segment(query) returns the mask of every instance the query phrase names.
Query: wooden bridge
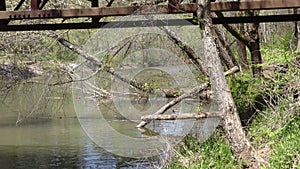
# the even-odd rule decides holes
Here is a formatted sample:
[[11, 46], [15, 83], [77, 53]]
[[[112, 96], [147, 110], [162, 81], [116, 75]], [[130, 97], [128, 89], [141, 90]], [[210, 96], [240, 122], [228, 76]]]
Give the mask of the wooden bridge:
[[[13, 10], [9, 11], [6, 7], [6, 0], [0, 0], [0, 31], [17, 31], [40, 30], [80, 29], [100, 28], [108, 25], [112, 22], [102, 22], [102, 18], [114, 16], [112, 17], [125, 16], [135, 14], [141, 15], [154, 14], [183, 14], [190, 13], [189, 18], [184, 18], [184, 19], [193, 23], [193, 16], [197, 11], [198, 7], [196, 1], [194, 0], [190, 3], [182, 4], [177, 2], [179, 0], [169, 0], [161, 5], [145, 4], [137, 4], [129, 6], [112, 6], [114, 1], [115, 0], [110, 0], [105, 7], [99, 7], [99, 0], [89, 0], [91, 5], [90, 8], [62, 9], [43, 9], [49, 0], [30, 0], [30, 8], [26, 10], [20, 10], [25, 1], [26, 0], [20, 0]], [[295, 9], [300, 8], [300, 0], [247, 0], [229, 1], [223, 2], [220, 0], [217, 2], [211, 2], [211, 12], [233, 12], [251, 10], [263, 10], [286, 9]], [[293, 14], [265, 15], [237, 17], [221, 17], [223, 18], [213, 17], [213, 24], [234, 23], [268, 22], [300, 21], [300, 14], [295, 13]], [[153, 26], [153, 20], [141, 20], [139, 21], [128, 21], [120, 23], [120, 27], [147, 26]], [[182, 19], [170, 19], [166, 20], [157, 20], [154, 25], [157, 26], [186, 24], [186, 22], [182, 22]], [[62, 23], [62, 19], [71, 19], [73, 18], [93, 18], [83, 22], [79, 20], [77, 21]], [[26, 20], [26, 21], [51, 20], [51, 23], [21, 22]], [[11, 22], [16, 20], [21, 20], [20, 22]], [[62, 18], [59, 21], [58, 18]]]

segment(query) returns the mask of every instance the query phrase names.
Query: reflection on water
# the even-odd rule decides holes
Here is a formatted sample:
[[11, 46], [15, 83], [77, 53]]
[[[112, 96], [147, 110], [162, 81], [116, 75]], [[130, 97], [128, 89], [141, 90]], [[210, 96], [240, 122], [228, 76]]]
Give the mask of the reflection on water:
[[[0, 168], [92, 168], [148, 168], [153, 165], [157, 164], [157, 160], [151, 159], [152, 160], [140, 159], [140, 160], [121, 157], [111, 154], [92, 142], [87, 136], [82, 129], [75, 114], [70, 90], [64, 90], [67, 88], [57, 88], [47, 89], [42, 85], [20, 85], [13, 88], [1, 98], [0, 107]], [[23, 120], [19, 126], [15, 126], [18, 119]], [[125, 126], [122, 130], [129, 130]], [[43, 98], [40, 97], [42, 94]]]
[[[134, 168], [138, 166], [148, 167], [153, 165], [153, 163], [131, 159], [128, 159], [115, 156], [107, 152], [93, 143], [82, 130], [77, 119], [70, 118], [68, 119], [43, 120], [37, 123], [24, 125], [19, 127], [13, 125], [3, 126], [0, 129], [0, 164], [1, 168], [109, 168], [107, 169], [116, 168]], [[0, 121], [6, 121], [2, 117]]]

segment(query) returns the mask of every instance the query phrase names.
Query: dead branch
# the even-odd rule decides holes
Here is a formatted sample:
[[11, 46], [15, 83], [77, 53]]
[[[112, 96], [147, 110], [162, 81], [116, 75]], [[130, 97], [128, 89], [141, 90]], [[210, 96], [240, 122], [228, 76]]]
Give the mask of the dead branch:
[[219, 113], [213, 112], [200, 112], [196, 113], [189, 113], [173, 114], [169, 114], [159, 115], [161, 114], [153, 115], [146, 115], [141, 117], [141, 118], [143, 121], [156, 120], [170, 120], [187, 119], [195, 119], [212, 118], [216, 118], [221, 117]]
[[174, 41], [174, 42], [180, 49], [186, 53], [191, 63], [193, 63], [203, 74], [207, 76], [207, 72], [206, 71], [202, 65], [203, 65], [203, 61], [199, 58], [193, 49], [182, 41], [177, 35], [177, 34], [168, 28], [166, 27], [162, 27], [159, 29], [162, 29], [167, 34], [170, 39]]
[[143, 91], [149, 91], [152, 90], [148, 87], [145, 87], [144, 84], [143, 84], [131, 79], [128, 79], [115, 72], [115, 71], [113, 68], [106, 65], [99, 60], [94, 56], [90, 54], [89, 54], [78, 46], [65, 39], [62, 37], [55, 34], [50, 37], [54, 38], [64, 46], [73, 51], [79, 55], [97, 66], [105, 71], [109, 73], [120, 80], [128, 84], [129, 84], [135, 88], [140, 90]]

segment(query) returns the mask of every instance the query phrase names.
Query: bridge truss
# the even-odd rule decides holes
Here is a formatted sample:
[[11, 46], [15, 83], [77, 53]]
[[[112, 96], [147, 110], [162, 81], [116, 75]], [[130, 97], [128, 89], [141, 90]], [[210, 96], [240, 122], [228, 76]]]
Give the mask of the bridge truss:
[[[154, 14], [190, 14], [188, 18], [183, 18], [191, 23], [198, 24], [193, 22], [193, 17], [197, 11], [198, 7], [196, 1], [194, 0], [190, 3], [182, 4], [178, 3], [178, 0], [169, 0], [165, 3], [161, 4], [138, 4], [127, 6], [113, 6], [114, 0], [109, 1], [106, 6], [102, 7], [99, 6], [99, 0], [85, 0], [90, 2], [90, 8], [82, 8], [44, 9], [44, 8], [50, 0], [30, 0], [30, 8], [25, 10], [20, 10], [26, 0], [20, 0], [13, 10], [8, 10], [6, 4], [6, 0], [0, 0], [0, 31], [17, 31], [40, 30], [80, 29], [100, 28], [108, 25], [112, 22], [102, 21], [103, 18], [125, 16], [135, 14], [141, 15]], [[216, 2], [211, 2], [211, 12], [234, 12], [250, 10], [263, 10], [286, 9], [295, 9], [300, 8], [300, 0], [240, 0], [238, 1], [228, 1], [224, 2], [220, 1]], [[294, 14], [288, 14], [266, 15], [237, 17], [221, 17], [223, 18], [213, 17], [213, 24], [234, 23], [268, 22], [300, 21], [300, 14]], [[121, 27], [146, 26], [153, 26], [153, 21], [140, 20], [138, 21], [128, 21], [120, 23]], [[181, 19], [169, 19], [167, 20], [157, 20], [154, 25], [156, 26], [173, 25], [179, 25], [187, 22], [180, 22]], [[75, 18], [86, 18], [86, 21], [77, 20], [70, 22], [61, 22]], [[44, 20], [51, 20], [51, 23], [27, 22], [30, 21], [42, 21]]]

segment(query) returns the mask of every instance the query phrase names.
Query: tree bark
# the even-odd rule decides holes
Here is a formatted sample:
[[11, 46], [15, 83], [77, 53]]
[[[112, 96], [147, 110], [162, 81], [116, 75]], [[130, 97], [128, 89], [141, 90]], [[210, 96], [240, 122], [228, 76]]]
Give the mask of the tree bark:
[[152, 90], [150, 87], [147, 87], [143, 84], [131, 79], [128, 79], [122, 76], [115, 72], [115, 70], [111, 67], [107, 66], [95, 57], [94, 56], [89, 54], [85, 51], [80, 48], [80, 47], [57, 35], [53, 35], [52, 38], [54, 38], [64, 46], [68, 48], [78, 54], [84, 58], [97, 66], [107, 72], [124, 82], [128, 84], [129, 84], [135, 88], [145, 92], [148, 92]]
[[[300, 37], [299, 26], [299, 22], [296, 21], [295, 23], [295, 27], [294, 34], [297, 41], [296, 51], [298, 51], [299, 53], [300, 49]], [[298, 9], [294, 9], [294, 14], [298, 14]]]
[[[247, 57], [246, 46], [244, 43], [239, 40], [238, 39], [236, 43], [237, 47], [237, 52], [238, 54], [241, 67], [242, 70], [244, 71], [248, 71], [249, 69], [249, 65]], [[238, 24], [238, 28], [240, 32], [244, 34], [245, 33], [245, 29], [244, 24]]]
[[183, 51], [187, 54], [188, 58], [190, 61], [192, 63], [205, 75], [207, 76], [207, 72], [206, 71], [203, 67], [203, 62], [197, 55], [193, 49], [182, 41], [176, 34], [176, 33], [172, 31], [166, 27], [162, 27], [161, 29], [167, 34], [170, 39], [174, 41], [175, 44]]
[[217, 27], [216, 26], [214, 30], [218, 38], [215, 39], [219, 55], [220, 59], [221, 59], [222, 63], [224, 63], [228, 69], [230, 69], [234, 67], [234, 66], [238, 66], [238, 64], [232, 51], [230, 46], [226, 40], [225, 40], [224, 36], [221, 32], [221, 30]]
[[[254, 77], [262, 77], [263, 72], [262, 70], [262, 66], [259, 64], [262, 64], [262, 58], [260, 50], [260, 44], [259, 27], [259, 23], [253, 23], [249, 25], [250, 30], [249, 31], [249, 36], [251, 40], [247, 43], [249, 43], [248, 47], [250, 51], [251, 57], [252, 72]], [[246, 11], [247, 15], [249, 16], [253, 16], [258, 15], [254, 12], [256, 11]]]
[[214, 31], [213, 32], [214, 27], [211, 20], [210, 6], [209, 0], [198, 0], [199, 6], [198, 17], [204, 17], [199, 19], [199, 21], [202, 21], [203, 35], [204, 50], [206, 51], [205, 57], [208, 73], [210, 77], [211, 85], [211, 89], [214, 93], [213, 99], [216, 106], [215, 110], [211, 110], [222, 114], [222, 126], [225, 132], [225, 135], [230, 144], [230, 147], [233, 153], [239, 158], [244, 160], [249, 166], [253, 166], [254, 164], [258, 166], [261, 164], [261, 159], [256, 156], [256, 150], [252, 147], [243, 130], [242, 127], [239, 116], [228, 85], [226, 81], [220, 59], [219, 59], [215, 41], [214, 39], [217, 37]]

